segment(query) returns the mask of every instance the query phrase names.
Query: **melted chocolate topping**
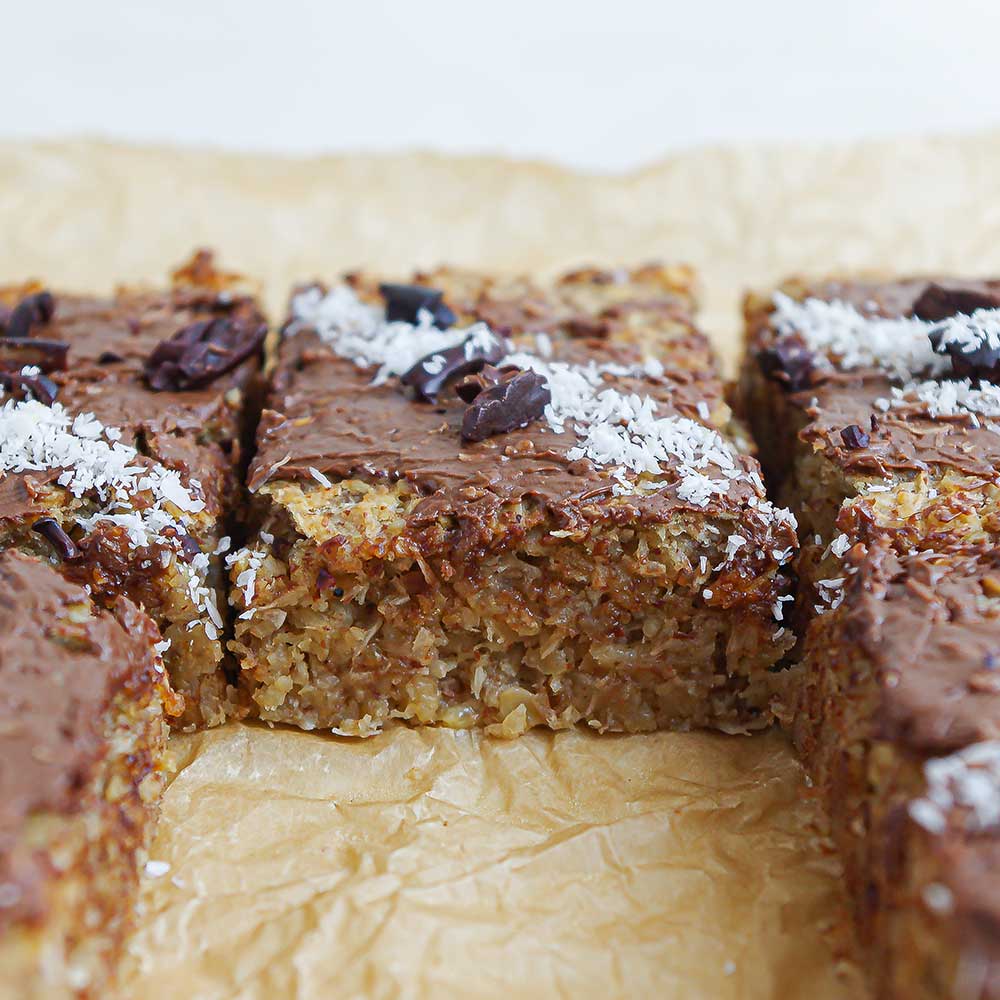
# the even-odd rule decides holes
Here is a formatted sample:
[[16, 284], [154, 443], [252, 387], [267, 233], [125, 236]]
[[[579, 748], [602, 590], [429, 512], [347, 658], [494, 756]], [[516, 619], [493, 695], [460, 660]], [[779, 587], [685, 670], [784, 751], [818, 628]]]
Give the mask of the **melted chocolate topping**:
[[7, 922], [40, 917], [45, 910], [45, 886], [50, 875], [43, 852], [34, 852], [22, 839], [24, 826], [30, 817], [39, 813], [74, 814], [94, 807], [88, 786], [109, 749], [103, 729], [110, 702], [126, 686], [135, 692], [152, 687], [156, 678], [152, 645], [159, 637], [149, 619], [123, 598], [117, 602], [115, 615], [94, 610], [84, 589], [67, 582], [47, 564], [10, 550], [0, 555], [0, 756], [0, 883], [4, 888], [4, 905], [0, 905], [0, 933]]

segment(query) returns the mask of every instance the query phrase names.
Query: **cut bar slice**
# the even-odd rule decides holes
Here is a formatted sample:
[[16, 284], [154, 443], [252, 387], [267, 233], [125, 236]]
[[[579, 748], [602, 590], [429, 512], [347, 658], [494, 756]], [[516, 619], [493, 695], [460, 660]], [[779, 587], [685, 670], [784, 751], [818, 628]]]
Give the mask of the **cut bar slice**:
[[0, 813], [0, 998], [105, 996], [132, 916], [138, 880], [160, 799], [167, 728], [164, 714], [180, 708], [167, 685], [155, 645], [159, 637], [154, 624], [128, 600], [119, 598], [110, 612], [96, 609], [84, 588], [66, 581], [46, 563], [10, 550], [0, 557]]
[[686, 269], [649, 266], [634, 271], [577, 271], [548, 286], [445, 270], [416, 276], [414, 286], [382, 285], [359, 274], [332, 288], [309, 286], [295, 294], [250, 476], [257, 533], [231, 560], [237, 653], [258, 715], [267, 720], [367, 736], [392, 717], [516, 735], [533, 726], [567, 727], [581, 720], [602, 732], [708, 725], [735, 732], [767, 726], [779, 677], [775, 669], [792, 639], [780, 624], [795, 537], [792, 518], [767, 502], [757, 466], [726, 403], [708, 343], [692, 324], [691, 276]]
[[946, 803], [935, 789], [934, 776], [983, 755], [1000, 732], [1000, 603], [1000, 389], [1000, 283], [910, 280], [788, 282], [775, 295], [747, 299], [748, 351], [742, 394], [777, 494], [797, 515], [802, 533], [796, 624], [806, 633], [786, 718], [830, 812], [832, 834], [840, 847], [879, 997], [998, 997], [1000, 887], [971, 873], [987, 868], [996, 851], [994, 821], [969, 833], [970, 807], [1000, 810], [1000, 772], [977, 771], [965, 787], [981, 798]]
[[996, 548], [898, 556], [885, 542], [875, 542], [866, 553], [859, 548], [847, 558], [849, 581], [841, 607], [814, 620], [807, 645], [807, 670], [796, 729], [816, 784], [830, 809], [833, 832], [845, 861], [846, 876], [856, 899], [861, 938], [869, 943], [869, 964], [878, 997], [907, 998], [995, 997], [1000, 993], [1000, 823], [1000, 552]]
[[239, 711], [236, 694], [224, 673], [225, 612], [223, 555], [233, 508], [239, 496], [245, 426], [259, 392], [259, 355], [265, 329], [261, 314], [236, 277], [218, 272], [203, 252], [176, 273], [168, 291], [123, 290], [109, 300], [48, 293], [35, 284], [0, 291], [0, 382], [4, 390], [0, 412], [0, 547], [13, 546], [58, 564], [69, 577], [89, 585], [98, 600], [112, 600], [123, 592], [149, 611], [169, 644], [164, 657], [174, 686], [186, 701], [177, 725], [216, 724]]

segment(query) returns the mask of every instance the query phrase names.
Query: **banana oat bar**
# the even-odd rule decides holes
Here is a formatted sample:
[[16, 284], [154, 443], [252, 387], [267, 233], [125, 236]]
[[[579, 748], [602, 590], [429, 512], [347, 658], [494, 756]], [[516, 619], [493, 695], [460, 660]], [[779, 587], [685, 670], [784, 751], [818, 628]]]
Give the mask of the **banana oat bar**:
[[180, 709], [167, 684], [155, 645], [160, 636], [150, 619], [126, 598], [118, 598], [107, 612], [96, 607], [83, 587], [64, 580], [49, 564], [14, 551], [0, 554], [0, 812], [0, 996], [5, 1000], [105, 995], [130, 921], [139, 877], [164, 781], [162, 758], [166, 742], [166, 715]]
[[232, 600], [238, 613], [233, 644], [258, 715], [265, 720], [368, 736], [393, 717], [515, 735], [532, 726], [568, 727], [581, 720], [602, 731], [636, 731], [696, 725], [742, 732], [769, 724], [779, 664], [792, 639], [781, 623], [787, 598], [785, 569], [796, 545], [793, 518], [767, 501], [756, 461], [726, 402], [708, 342], [692, 323], [691, 275], [686, 269], [649, 266], [630, 271], [579, 270], [547, 285], [443, 269], [394, 286], [357, 273], [335, 287], [308, 285], [294, 295], [249, 477], [256, 534], [231, 558]]
[[896, 517], [901, 506], [912, 513], [947, 494], [973, 505], [996, 483], [1000, 451], [1000, 389], [990, 380], [1000, 357], [1000, 282], [934, 282], [923, 279], [807, 282], [793, 278], [772, 295], [749, 295], [746, 304], [748, 351], [742, 379], [742, 396], [768, 480], [777, 497], [797, 514], [802, 542], [799, 573], [814, 586], [805, 596], [807, 618], [814, 608], [837, 602], [839, 573], [828, 576], [831, 544], [840, 556], [851, 541], [836, 525], [845, 502], [865, 501], [873, 513]]
[[851, 552], [846, 561], [851, 571], [842, 605], [812, 622], [807, 649], [808, 685], [799, 708], [799, 736], [814, 778], [829, 806], [833, 832], [844, 859], [876, 997], [984, 1000], [1000, 996], [1000, 885], [996, 872], [1000, 856], [1000, 549], [958, 547], [950, 551], [900, 555], [883, 539]]
[[145, 607], [162, 631], [169, 675], [186, 704], [177, 725], [216, 724], [238, 711], [237, 696], [223, 669], [225, 630], [224, 565], [231, 515], [241, 487], [244, 438], [258, 388], [259, 355], [266, 328], [258, 308], [237, 277], [219, 272], [206, 252], [175, 273], [168, 291], [124, 290], [107, 299], [50, 293], [36, 284], [0, 289], [0, 548], [16, 547], [57, 564], [68, 577], [89, 586], [96, 599], [110, 601], [123, 592]]
[[789, 282], [772, 297], [751, 296], [747, 303], [749, 351], [743, 378], [744, 397], [769, 475], [801, 524], [797, 625], [805, 636], [786, 711], [790, 728], [830, 812], [832, 833], [841, 851], [879, 997], [1000, 997], [997, 891], [989, 878], [1000, 815], [1000, 700], [1000, 550], [1000, 389], [1000, 283], [913, 280], [887, 282]]

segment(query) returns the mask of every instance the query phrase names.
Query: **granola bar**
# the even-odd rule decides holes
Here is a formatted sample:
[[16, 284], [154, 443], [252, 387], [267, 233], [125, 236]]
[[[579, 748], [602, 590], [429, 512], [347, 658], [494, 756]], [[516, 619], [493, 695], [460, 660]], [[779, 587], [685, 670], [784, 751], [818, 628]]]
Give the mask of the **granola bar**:
[[139, 875], [154, 822], [164, 778], [163, 761], [167, 730], [165, 715], [180, 709], [153, 648], [160, 637], [151, 620], [126, 598], [118, 598], [109, 612], [96, 607], [83, 587], [67, 581], [45, 562], [11, 550], [0, 556], [0, 833], [0, 999], [13, 1000], [106, 995], [132, 914]]
[[[784, 715], [828, 808], [879, 997], [982, 997], [999, 996], [997, 894], [985, 878], [997, 842], [989, 808], [1000, 808], [1000, 772], [992, 762], [1000, 715], [997, 650], [1000, 646], [1000, 535], [1000, 389], [1000, 283], [910, 279], [894, 281], [788, 282], [771, 297], [749, 296], [747, 303], [749, 353], [743, 375], [744, 401], [777, 493], [796, 512], [802, 533], [796, 622], [804, 639]], [[946, 795], [940, 781], [970, 772]]]
[[743, 429], [730, 413], [708, 342], [693, 324], [692, 274], [685, 268], [650, 266], [633, 270], [573, 272], [548, 285], [442, 269], [397, 286], [357, 273], [335, 286], [309, 285], [294, 294], [249, 476], [255, 532], [247, 546], [230, 557], [236, 624], [232, 645], [259, 718], [364, 736], [392, 717], [515, 736], [533, 726], [567, 727], [582, 721], [598, 730], [636, 731], [697, 725], [741, 732], [769, 725], [779, 662], [793, 639], [781, 623], [795, 538], [793, 518], [768, 502]]
[[125, 289], [107, 299], [51, 293], [36, 284], [0, 289], [0, 548], [16, 547], [59, 565], [69, 578], [88, 585], [97, 599], [110, 601], [123, 592], [147, 609], [162, 631], [169, 676], [186, 703], [177, 725], [216, 724], [239, 712], [238, 697], [224, 669], [225, 610], [223, 557], [242, 480], [244, 439], [258, 393], [259, 355], [266, 328], [260, 312], [238, 277], [219, 272], [204, 251], [176, 273], [167, 291]]

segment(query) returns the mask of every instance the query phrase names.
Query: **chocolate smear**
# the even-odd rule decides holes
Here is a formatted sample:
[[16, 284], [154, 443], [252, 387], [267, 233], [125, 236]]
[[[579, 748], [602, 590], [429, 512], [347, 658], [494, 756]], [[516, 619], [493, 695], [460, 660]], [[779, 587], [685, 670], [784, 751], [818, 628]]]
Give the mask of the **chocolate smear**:
[[64, 562], [78, 558], [80, 554], [78, 547], [66, 533], [58, 522], [52, 518], [39, 518], [32, 526], [32, 530], [43, 536], [55, 549]]
[[150, 355], [145, 366], [145, 374], [150, 387], [157, 391], [176, 391], [201, 387], [232, 370], [260, 350], [266, 335], [266, 325], [224, 317], [190, 324], [159, 344]]
[[434, 325], [441, 329], [446, 329], [454, 325], [456, 321], [455, 313], [443, 302], [443, 291], [418, 285], [384, 283], [379, 285], [379, 290], [385, 302], [385, 313], [387, 321], [417, 324], [419, 320], [419, 313], [423, 310], [432, 314]]
[[477, 395], [464, 414], [461, 435], [464, 441], [475, 442], [525, 426], [542, 416], [551, 399], [551, 393], [544, 377], [532, 371], [521, 371], [499, 383], [483, 390]]

